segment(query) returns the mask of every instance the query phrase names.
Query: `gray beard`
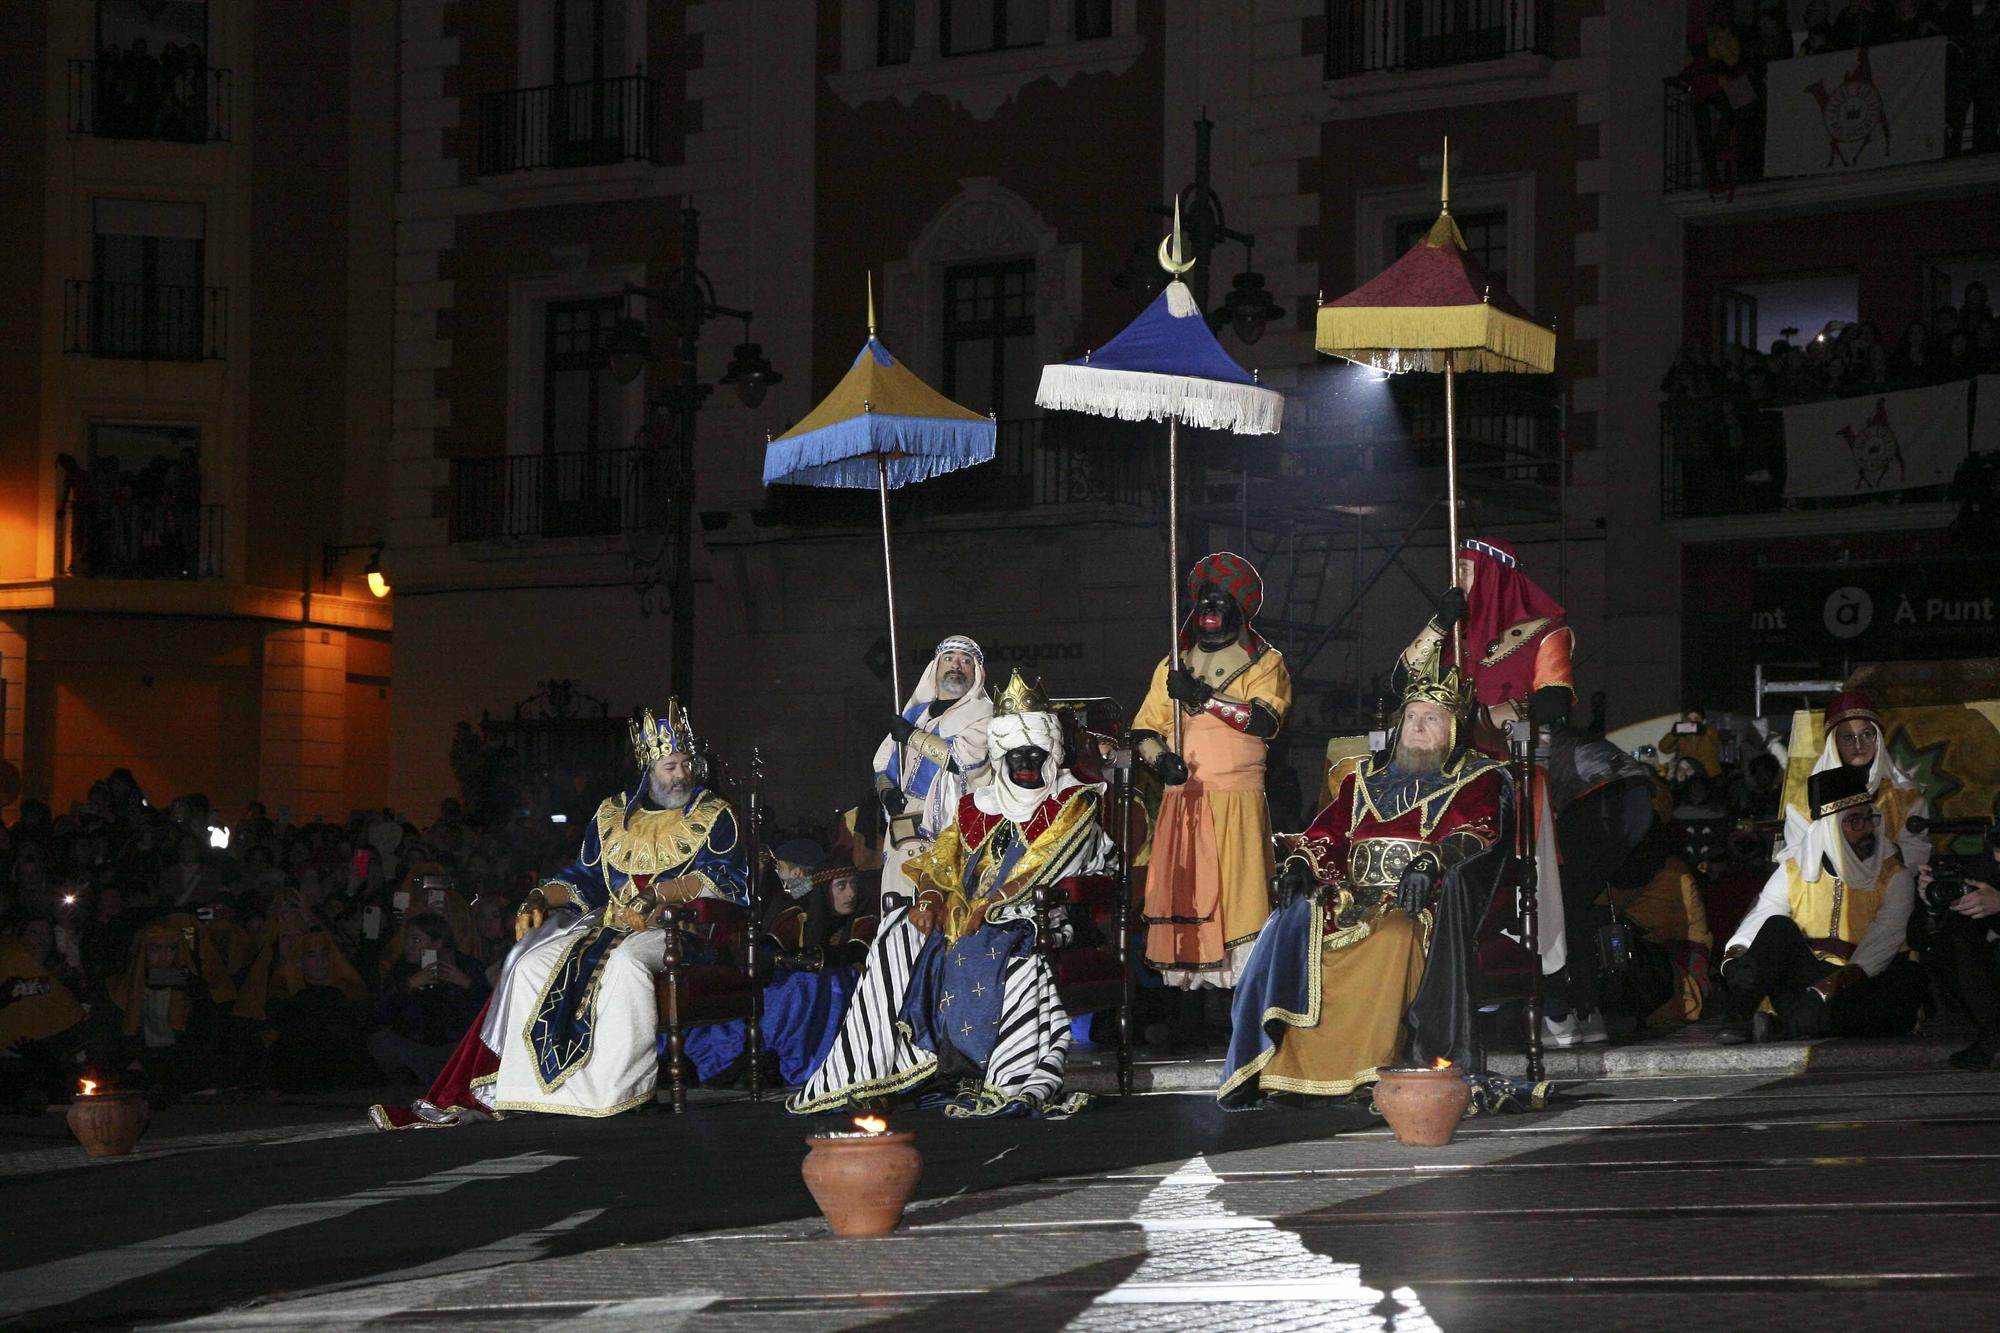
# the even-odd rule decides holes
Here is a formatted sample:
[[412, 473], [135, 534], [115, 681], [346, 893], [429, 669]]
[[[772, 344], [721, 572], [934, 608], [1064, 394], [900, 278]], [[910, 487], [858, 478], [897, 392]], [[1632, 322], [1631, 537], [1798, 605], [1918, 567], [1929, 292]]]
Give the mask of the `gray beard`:
[[665, 808], [676, 809], [686, 805], [693, 794], [693, 784], [689, 782], [678, 783], [665, 786], [649, 779], [649, 792], [655, 803]]
[[955, 700], [964, 696], [971, 685], [969, 678], [944, 678], [938, 682], [938, 698]]
[[1391, 764], [1402, 771], [1415, 774], [1427, 774], [1439, 771], [1448, 753], [1447, 746], [1420, 749], [1407, 739], [1399, 739]]

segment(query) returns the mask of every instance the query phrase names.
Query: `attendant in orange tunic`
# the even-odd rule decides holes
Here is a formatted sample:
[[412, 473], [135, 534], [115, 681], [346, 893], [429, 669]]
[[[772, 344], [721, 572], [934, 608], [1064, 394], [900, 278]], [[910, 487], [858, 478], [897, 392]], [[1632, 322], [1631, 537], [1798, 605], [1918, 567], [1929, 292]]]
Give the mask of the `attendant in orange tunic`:
[[[1228, 551], [1205, 556], [1189, 573], [1187, 588], [1194, 608], [1182, 626], [1178, 661], [1161, 661], [1133, 724], [1139, 756], [1168, 784], [1159, 812], [1145, 888], [1146, 960], [1170, 986], [1231, 988], [1269, 914], [1269, 887], [1274, 871], [1264, 779], [1267, 749], [1290, 707], [1292, 688], [1282, 654], [1251, 627], [1262, 598], [1261, 579], [1250, 562]], [[1182, 715], [1180, 752], [1171, 749], [1175, 709]]]

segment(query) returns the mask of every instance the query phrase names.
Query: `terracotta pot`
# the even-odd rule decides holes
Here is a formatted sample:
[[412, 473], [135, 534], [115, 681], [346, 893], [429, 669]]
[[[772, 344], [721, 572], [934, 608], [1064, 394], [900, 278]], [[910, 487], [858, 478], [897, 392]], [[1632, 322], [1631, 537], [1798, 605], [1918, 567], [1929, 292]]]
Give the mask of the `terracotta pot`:
[[1449, 1068], [1382, 1070], [1374, 1094], [1375, 1105], [1387, 1121], [1399, 1143], [1415, 1146], [1442, 1146], [1450, 1141], [1471, 1100], [1471, 1088], [1460, 1069]]
[[130, 1153], [148, 1125], [150, 1111], [143, 1094], [135, 1092], [109, 1092], [73, 1098], [67, 1116], [68, 1126], [89, 1156], [104, 1157]]
[[854, 1237], [886, 1235], [895, 1229], [920, 1176], [923, 1163], [910, 1132], [874, 1134], [826, 1134], [807, 1137], [809, 1151], [802, 1165], [803, 1179], [835, 1235]]

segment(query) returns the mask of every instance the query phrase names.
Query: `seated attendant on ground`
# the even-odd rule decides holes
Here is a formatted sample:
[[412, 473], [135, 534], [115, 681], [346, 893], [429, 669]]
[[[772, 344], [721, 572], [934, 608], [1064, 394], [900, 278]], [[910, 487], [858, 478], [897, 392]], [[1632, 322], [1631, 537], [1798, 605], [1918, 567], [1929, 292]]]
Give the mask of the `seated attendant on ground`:
[[[845, 853], [837, 853], [833, 861], [808, 875], [806, 892], [774, 915], [766, 929], [761, 958], [771, 963], [771, 978], [764, 988], [762, 1004], [762, 1041], [765, 1058], [785, 1086], [798, 1086], [821, 1063], [836, 1033], [878, 921], [877, 887], [880, 872], [856, 870]], [[733, 1020], [699, 1026], [687, 1033], [684, 1049], [702, 1083], [728, 1087], [739, 1081], [747, 1065], [747, 1021]]]
[[1815, 773], [1808, 789], [1812, 821], [1775, 871], [1725, 949], [1722, 970], [1732, 1025], [1717, 1036], [1723, 1042], [1825, 1036], [1895, 1036], [1912, 1031], [1927, 990], [1921, 967], [1901, 957], [1914, 900], [1913, 878], [1882, 831], [1882, 815], [1868, 793], [1866, 768], [1841, 766]]
[[1066, 1114], [1084, 1105], [1083, 1095], [1060, 1096], [1071, 1028], [1048, 963], [1036, 947], [1035, 893], [1038, 888], [1100, 868], [1110, 844], [1097, 822], [1103, 787], [1081, 783], [1064, 769], [1060, 722], [1041, 693], [1016, 674], [995, 704], [988, 738], [993, 781], [959, 799], [955, 821], [941, 832], [932, 851], [909, 864], [916, 905], [888, 913], [867, 957], [861, 982], [828, 1054], [787, 1107], [800, 1115], [832, 1110], [917, 1091], [951, 1115]]
[[505, 1111], [534, 1111], [593, 1117], [611, 1115], [651, 1100], [658, 1075], [656, 975], [664, 965], [665, 936], [658, 909], [704, 896], [747, 905], [747, 864], [734, 813], [724, 800], [699, 786], [705, 768], [685, 712], [672, 699], [658, 721], [648, 709], [630, 730], [639, 776], [629, 794], [605, 799], [587, 827], [576, 861], [532, 892], [516, 919], [522, 938], [510, 954], [494, 994], [426, 1096], [409, 1108], [371, 1107], [378, 1128], [406, 1128], [457, 1123], [463, 1116]]
[[[1467, 1055], [1471, 1004], [1465, 987], [1472, 933], [1493, 893], [1507, 793], [1506, 770], [1464, 742], [1471, 697], [1456, 668], [1438, 669], [1435, 652], [1409, 677], [1388, 753], [1344, 777], [1332, 802], [1294, 842], [1273, 894], [1277, 909], [1253, 952], [1235, 996], [1232, 1039], [1218, 1099], [1227, 1107], [1241, 1109], [1277, 1092], [1339, 1098], [1365, 1088], [1412, 1046], [1408, 1059], [1422, 1064], [1440, 1056], [1461, 1064]], [[1439, 975], [1427, 980], [1427, 959], [1434, 950], [1463, 951]]]

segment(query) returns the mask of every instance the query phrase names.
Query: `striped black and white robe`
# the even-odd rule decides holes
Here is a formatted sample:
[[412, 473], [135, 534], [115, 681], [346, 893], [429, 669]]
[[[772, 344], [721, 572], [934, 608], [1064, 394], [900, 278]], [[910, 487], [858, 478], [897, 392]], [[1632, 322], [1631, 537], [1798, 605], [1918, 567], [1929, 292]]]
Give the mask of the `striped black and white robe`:
[[[924, 880], [947, 893], [946, 920], [962, 925], [970, 903], [987, 901], [986, 922], [974, 931], [943, 927], [927, 940], [899, 909], [884, 918], [841, 1027], [824, 1060], [786, 1105], [796, 1114], [815, 1114], [917, 1091], [938, 1100], [947, 1115], [1060, 1114], [1079, 1108], [1084, 1098], [1060, 1096], [1070, 1035], [1068, 1014], [1058, 999], [1054, 974], [1035, 945], [1034, 890], [1061, 879], [1101, 868], [1110, 845], [1096, 818], [1102, 789], [1067, 779], [1024, 827], [977, 808], [975, 795], [962, 798], [959, 820], [922, 862]], [[959, 978], [982, 976], [981, 963], [1000, 975], [999, 997], [973, 996]], [[974, 1024], [983, 1028], [980, 1040], [969, 1039]]]

